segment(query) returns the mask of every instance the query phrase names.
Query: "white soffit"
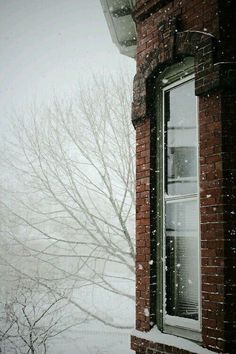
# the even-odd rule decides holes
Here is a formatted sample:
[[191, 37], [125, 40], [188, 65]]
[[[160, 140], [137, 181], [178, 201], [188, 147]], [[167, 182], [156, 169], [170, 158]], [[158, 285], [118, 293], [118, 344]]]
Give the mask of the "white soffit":
[[111, 36], [113, 41], [119, 49], [120, 53], [130, 57], [135, 58], [136, 54], [136, 27], [134, 22], [132, 18], [132, 11], [135, 4], [135, 0], [100, 0], [103, 10], [109, 29]]

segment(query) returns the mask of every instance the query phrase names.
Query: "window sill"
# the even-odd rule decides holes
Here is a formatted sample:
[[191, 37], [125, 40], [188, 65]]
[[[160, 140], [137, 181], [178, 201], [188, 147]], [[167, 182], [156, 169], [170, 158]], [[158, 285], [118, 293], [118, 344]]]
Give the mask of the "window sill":
[[213, 352], [200, 346], [200, 345], [190, 340], [183, 338], [178, 337], [177, 335], [165, 334], [158, 330], [156, 326], [155, 326], [148, 332], [142, 332], [137, 330], [133, 330], [131, 334], [134, 338], [135, 337], [155, 343], [168, 346], [173, 347], [187, 351], [191, 353], [198, 354], [213, 354]]
[[190, 340], [191, 340], [199, 344], [201, 343], [202, 339], [201, 332], [197, 330], [188, 328], [183, 328], [185, 327], [174, 325], [176, 326], [170, 325], [165, 325], [164, 328], [164, 332], [167, 334], [184, 338]]

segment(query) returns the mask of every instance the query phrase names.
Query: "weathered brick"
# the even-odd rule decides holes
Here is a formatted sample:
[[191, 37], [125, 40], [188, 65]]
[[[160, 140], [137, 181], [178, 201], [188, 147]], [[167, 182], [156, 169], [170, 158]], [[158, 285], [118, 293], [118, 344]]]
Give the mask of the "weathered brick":
[[[156, 147], [155, 116], [150, 106], [148, 82], [164, 67], [178, 60], [178, 56], [190, 55], [195, 57], [195, 87], [198, 100], [200, 174], [201, 266], [202, 312], [202, 330], [203, 346], [216, 352], [234, 353], [235, 347], [235, 313], [232, 306], [236, 307], [235, 292], [235, 245], [234, 241], [236, 226], [236, 166], [236, 100], [235, 85], [229, 79], [233, 74], [234, 66], [220, 64], [216, 61], [235, 61], [236, 53], [236, 30], [234, 18], [236, 13], [235, 2], [216, 0], [203, 1], [199, 0], [137, 0], [133, 16], [137, 26], [137, 72], [134, 87], [133, 121], [136, 128], [137, 144], [136, 148], [137, 156], [137, 224], [136, 228], [137, 266], [137, 328], [142, 331], [149, 331], [151, 326], [144, 313], [144, 308], [155, 313], [155, 289], [151, 284], [154, 274], [154, 267], [149, 265], [149, 261], [157, 256], [152, 253], [155, 242], [153, 240], [157, 201], [156, 190], [157, 181], [154, 172], [156, 168]], [[188, 353], [173, 346], [166, 346], [132, 337], [132, 347], [138, 354], [177, 353]], [[138, 268], [142, 264], [142, 271]]]

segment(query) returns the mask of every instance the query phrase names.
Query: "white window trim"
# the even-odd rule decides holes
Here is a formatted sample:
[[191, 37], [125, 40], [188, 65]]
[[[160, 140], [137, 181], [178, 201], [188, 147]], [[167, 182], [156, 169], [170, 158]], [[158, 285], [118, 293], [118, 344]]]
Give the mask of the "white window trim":
[[[165, 148], [162, 152], [163, 154], [162, 159], [163, 163], [162, 170], [162, 174], [163, 202], [162, 206], [163, 210], [163, 215], [165, 215], [165, 201], [173, 201], [182, 199], [185, 200], [196, 200], [197, 198], [197, 203], [199, 211], [198, 230], [199, 239], [198, 256], [199, 261], [198, 292], [198, 320], [189, 319], [181, 317], [166, 315], [165, 305], [166, 291], [165, 283], [166, 285], [165, 258], [166, 253], [165, 244], [165, 217], [163, 223], [162, 237], [163, 247], [163, 282], [162, 286], [163, 290], [163, 320], [164, 332], [178, 335], [195, 340], [200, 341], [202, 336], [200, 335], [202, 322], [201, 309], [201, 261], [200, 252], [201, 248], [200, 225], [200, 188], [199, 181], [200, 183], [199, 162], [199, 143], [197, 149], [198, 162], [197, 171], [197, 193], [190, 194], [182, 196], [177, 195], [168, 197], [165, 196]], [[162, 107], [164, 108], [165, 101], [164, 103], [165, 92], [175, 87], [177, 87], [185, 83], [194, 79], [194, 74], [185, 77], [177, 80], [171, 84], [161, 88], [162, 94]], [[196, 96], [196, 121], [197, 137], [199, 142], [199, 134], [198, 111], [198, 99]], [[162, 109], [162, 135], [164, 138], [165, 132], [165, 111], [166, 110]]]

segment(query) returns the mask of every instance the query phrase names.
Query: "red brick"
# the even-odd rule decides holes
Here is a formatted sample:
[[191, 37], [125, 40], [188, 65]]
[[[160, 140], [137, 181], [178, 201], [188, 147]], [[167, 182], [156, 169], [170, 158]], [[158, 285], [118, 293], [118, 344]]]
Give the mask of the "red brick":
[[[231, 304], [235, 305], [235, 290], [232, 286], [235, 275], [235, 254], [233, 248], [232, 233], [235, 229], [235, 215], [231, 213], [233, 209], [236, 176], [234, 171], [236, 164], [235, 144], [236, 138], [236, 97], [235, 92], [226, 91], [216, 85], [213, 90], [205, 91], [216, 79], [218, 73], [212, 72], [211, 54], [212, 48], [209, 41], [204, 40], [198, 50], [198, 57], [202, 53], [201, 59], [195, 57], [196, 69], [196, 86], [197, 92], [201, 92], [199, 99], [199, 134], [200, 168], [201, 268], [202, 309], [203, 330], [203, 345], [209, 349], [223, 352], [233, 344], [232, 326], [234, 313]], [[137, 57], [137, 71], [146, 77], [139, 81], [135, 81], [134, 100], [135, 111], [142, 119], [136, 123], [137, 150], [137, 215], [136, 235], [137, 241], [137, 292], [138, 302], [137, 325], [140, 330], [150, 330], [150, 324], [143, 312], [145, 307], [155, 308], [153, 297], [151, 293], [152, 269], [149, 264], [152, 254], [151, 245], [152, 243], [150, 229], [153, 230], [152, 220], [156, 209], [155, 189], [157, 182], [153, 172], [155, 168], [156, 152], [155, 133], [151, 130], [155, 124], [154, 119], [150, 114], [149, 100], [146, 96], [149, 91], [147, 78], [152, 78], [152, 70], [158, 71], [158, 65], [166, 66], [175, 59], [172, 55], [175, 48], [171, 47], [172, 36], [174, 31], [171, 25], [171, 19], [176, 16], [180, 16], [181, 31], [192, 30], [204, 32], [207, 27], [207, 32], [215, 36], [218, 42], [218, 50], [217, 54], [223, 61], [227, 61], [222, 52], [227, 56], [228, 61], [233, 61], [236, 56], [236, 49], [235, 45], [236, 33], [234, 22], [230, 16], [231, 12], [225, 9], [230, 2], [211, 0], [207, 1], [197, 0], [177, 0], [173, 1], [163, 0], [137, 0], [133, 16], [136, 20], [138, 44]], [[138, 354], [149, 353], [185, 353], [178, 348], [164, 346], [133, 337], [132, 346]], [[231, 29], [221, 24], [233, 22]], [[226, 331], [224, 326], [226, 318], [230, 320]], [[139, 95], [142, 99], [138, 105], [136, 101]], [[142, 272], [138, 267], [139, 261], [143, 266]], [[218, 6], [223, 6], [220, 12]], [[228, 36], [232, 35], [231, 41]]]

